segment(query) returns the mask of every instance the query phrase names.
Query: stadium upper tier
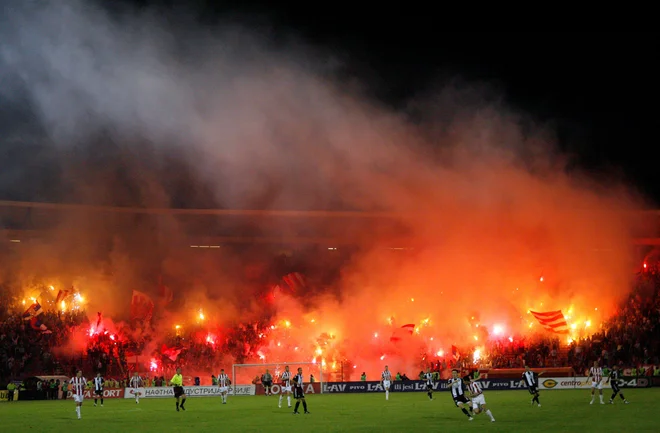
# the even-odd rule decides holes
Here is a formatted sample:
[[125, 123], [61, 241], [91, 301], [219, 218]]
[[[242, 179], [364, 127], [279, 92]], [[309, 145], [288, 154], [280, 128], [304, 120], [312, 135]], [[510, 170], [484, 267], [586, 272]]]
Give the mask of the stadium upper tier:
[[[441, 241], [441, 236], [420, 238], [413, 236], [410, 229], [416, 218], [429, 218], [425, 215], [385, 212], [277, 210], [197, 209], [140, 208], [28, 202], [0, 201], [0, 240], [18, 242], [47, 237], [55, 231], [68, 230], [88, 230], [95, 232], [114, 230], [118, 233], [144, 229], [166, 231], [190, 246], [207, 246], [225, 243], [283, 243], [294, 244], [355, 245], [376, 240], [393, 248], [404, 248]], [[660, 210], [646, 210], [635, 212], [636, 227], [630, 241], [640, 246], [660, 246]]]

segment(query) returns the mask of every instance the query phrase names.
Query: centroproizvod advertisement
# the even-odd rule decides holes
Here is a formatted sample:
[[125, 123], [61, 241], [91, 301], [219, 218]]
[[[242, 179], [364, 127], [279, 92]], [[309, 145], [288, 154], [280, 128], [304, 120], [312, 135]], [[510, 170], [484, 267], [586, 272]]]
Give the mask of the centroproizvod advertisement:
[[[135, 394], [138, 393], [140, 398], [174, 398], [174, 392], [172, 387], [147, 387], [145, 388], [125, 388], [123, 397], [128, 399], [135, 398]], [[209, 397], [221, 395], [220, 387], [215, 386], [184, 386], [184, 390], [187, 397]], [[231, 395], [250, 396], [255, 394], [255, 385], [238, 385], [236, 386], [230, 386], [227, 394]]]
[[[592, 386], [592, 380], [586, 377], [581, 377], [549, 378], [543, 378], [542, 375], [539, 379], [539, 389], [590, 389]], [[624, 377], [618, 380], [618, 384], [620, 388], [643, 388], [651, 386], [650, 382], [647, 378], [641, 377]], [[602, 388], [611, 388], [611, 384], [605, 378], [602, 382]]]

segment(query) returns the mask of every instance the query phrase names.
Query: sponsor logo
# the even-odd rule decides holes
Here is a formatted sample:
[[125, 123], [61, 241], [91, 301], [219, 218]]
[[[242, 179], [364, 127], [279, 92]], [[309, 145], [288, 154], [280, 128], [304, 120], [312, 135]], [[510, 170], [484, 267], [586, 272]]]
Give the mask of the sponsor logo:
[[550, 389], [555, 387], [557, 384], [557, 382], [553, 379], [547, 379], [543, 381], [543, 386]]
[[[124, 395], [124, 388], [107, 388], [103, 390], [103, 399], [122, 398]], [[83, 395], [85, 399], [94, 398], [96, 394], [95, 390], [91, 390], [87, 389]], [[73, 395], [72, 391], [68, 391], [67, 395], [67, 399], [73, 399]]]
[[[151, 387], [149, 388], [126, 388], [124, 394], [124, 398], [134, 398], [136, 394], [144, 398], [159, 398], [174, 397], [174, 392], [172, 387]], [[213, 386], [193, 386], [184, 388], [185, 395], [189, 397], [204, 397], [219, 396], [222, 394], [221, 387]], [[228, 387], [228, 395], [254, 395], [255, 385], [237, 385]]]
[[[303, 392], [306, 394], [315, 394], [321, 391], [319, 383], [317, 382], [303, 385]], [[285, 392], [284, 388], [279, 384], [273, 384], [271, 388], [271, 393], [275, 395]], [[258, 395], [265, 395], [265, 390], [262, 384], [257, 385], [254, 393], [248, 395], [254, 395], [255, 392]], [[290, 391], [293, 392], [293, 386]], [[333, 391], [336, 392], [344, 392], [342, 391]], [[330, 392], [329, 390], [324, 392]], [[326, 384], [323, 385], [325, 388]]]

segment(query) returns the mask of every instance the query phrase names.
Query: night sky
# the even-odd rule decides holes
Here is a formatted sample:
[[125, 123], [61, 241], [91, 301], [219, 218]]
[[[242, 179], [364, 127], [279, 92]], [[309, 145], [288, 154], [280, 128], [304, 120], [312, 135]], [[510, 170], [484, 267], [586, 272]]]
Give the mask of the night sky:
[[660, 176], [653, 150], [657, 143], [655, 125], [658, 112], [660, 64], [657, 33], [617, 32], [546, 33], [488, 32], [449, 32], [438, 29], [451, 24], [451, 19], [429, 18], [427, 11], [379, 10], [349, 10], [335, 6], [314, 4], [302, 9], [298, 3], [277, 2], [277, 9], [265, 2], [240, 2], [239, 7], [231, 2], [189, 1], [130, 1], [122, 2], [140, 8], [147, 6], [192, 12], [202, 26], [211, 26], [228, 18], [238, 19], [274, 40], [285, 43], [287, 35], [293, 35], [341, 60], [347, 78], [354, 77], [364, 85], [369, 96], [396, 109], [404, 110], [411, 99], [444, 82], [457, 79], [476, 84], [483, 83], [495, 89], [513, 109], [530, 115], [541, 124], [551, 125], [558, 138], [559, 145], [571, 158], [571, 164], [597, 174], [607, 172], [622, 176], [656, 202], [660, 204]]

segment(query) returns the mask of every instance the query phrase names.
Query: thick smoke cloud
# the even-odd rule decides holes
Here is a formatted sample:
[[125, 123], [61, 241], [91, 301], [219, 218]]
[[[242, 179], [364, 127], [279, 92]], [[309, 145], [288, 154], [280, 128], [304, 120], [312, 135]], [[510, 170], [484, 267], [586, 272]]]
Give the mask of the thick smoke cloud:
[[[310, 234], [338, 233], [361, 239], [363, 246], [342, 271], [338, 295], [278, 303], [278, 319], [290, 321], [313, 351], [318, 334], [332, 332], [340, 351], [364, 370], [380, 368], [382, 353], [394, 353], [393, 368], [410, 370], [419, 344], [435, 352], [474, 338], [469, 318], [476, 315], [485, 328], [501, 322], [510, 334], [529, 330], [528, 309], [575, 309], [575, 319], [602, 321], [627, 290], [632, 268], [629, 236], [634, 220], [623, 212], [639, 206], [639, 199], [621, 182], [604, 184], [564, 168], [564, 157], [556, 151], [551, 130], [512, 110], [486, 89], [464, 83], [440, 83], [436, 92], [411, 102], [409, 113], [393, 112], [339, 82], [324, 55], [292, 40], [290, 46], [273, 45], [262, 35], [231, 21], [211, 30], [161, 17], [152, 11], [135, 14], [110, 14], [89, 2], [22, 2], [12, 2], [0, 27], [0, 96], [5, 114], [22, 110], [33, 115], [30, 128], [8, 120], [2, 147], [20, 152], [38, 143], [48, 161], [43, 173], [1, 175], [3, 191], [18, 180], [50, 175], [62, 201], [154, 207], [192, 206], [255, 209], [346, 209], [403, 213], [393, 222], [372, 221], [367, 231], [351, 229], [343, 219], [308, 222]], [[231, 271], [244, 264], [241, 257], [221, 255], [220, 265], [178, 249], [192, 226], [170, 217], [136, 217], [78, 214], [64, 217], [50, 244], [23, 251], [17, 266], [27, 276], [38, 261], [41, 273], [74, 283], [83, 277], [94, 292], [89, 298], [93, 306], [117, 314], [125, 313], [129, 292], [154, 280], [163, 269], [185, 288], [186, 310], [204, 304], [224, 320], [239, 318], [250, 295]], [[406, 351], [372, 339], [391, 332], [390, 318], [397, 324], [421, 325]], [[395, 237], [405, 237], [411, 246], [428, 245], [405, 257], [389, 250]], [[267, 359], [282, 358], [289, 346], [272, 344]], [[260, 227], [263, 234], [278, 235], [286, 227]], [[90, 246], [90, 237], [106, 239]]]

